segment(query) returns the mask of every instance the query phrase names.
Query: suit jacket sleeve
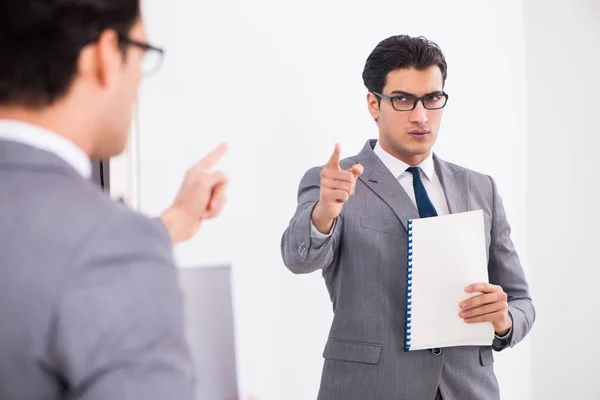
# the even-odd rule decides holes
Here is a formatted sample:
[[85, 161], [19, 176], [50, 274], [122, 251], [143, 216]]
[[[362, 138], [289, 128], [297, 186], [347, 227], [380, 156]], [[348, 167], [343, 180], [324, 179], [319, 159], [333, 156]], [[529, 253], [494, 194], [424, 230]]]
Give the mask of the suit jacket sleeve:
[[306, 172], [300, 183], [298, 193], [298, 203], [296, 211], [282, 237], [281, 244], [281, 250], [284, 263], [293, 273], [309, 273], [321, 269], [325, 269], [333, 264], [338, 246], [341, 238], [342, 226], [342, 219], [339, 215], [335, 221], [332, 233], [325, 243], [321, 246], [313, 246], [311, 235], [311, 218], [312, 212], [320, 197], [320, 167], [315, 167]]
[[79, 255], [75, 256], [74, 269], [66, 278], [54, 317], [50, 345], [56, 367], [65, 383], [70, 398], [78, 400], [129, 399], [161, 400], [166, 399], [193, 400], [193, 378], [191, 358], [184, 335], [182, 300], [172, 256], [171, 244], [165, 228], [158, 222], [127, 211], [102, 224], [86, 239]]
[[494, 180], [490, 177], [493, 191], [493, 210], [489, 264], [490, 282], [501, 286], [508, 296], [508, 303], [509, 313], [513, 321], [513, 326], [509, 335], [505, 339], [495, 338], [493, 344], [493, 348], [498, 351], [514, 346], [518, 343], [528, 334], [535, 320], [535, 311], [529, 291], [528, 284], [518, 256], [510, 236], [511, 229], [508, 223], [505, 211]]

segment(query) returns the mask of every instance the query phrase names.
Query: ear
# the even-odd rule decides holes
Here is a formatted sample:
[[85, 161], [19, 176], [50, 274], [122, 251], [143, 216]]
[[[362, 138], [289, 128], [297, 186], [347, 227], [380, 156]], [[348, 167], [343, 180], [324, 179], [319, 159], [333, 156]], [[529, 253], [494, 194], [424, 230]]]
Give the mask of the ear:
[[379, 120], [379, 116], [380, 112], [379, 110], [380, 106], [377, 96], [376, 96], [371, 92], [370, 91], [367, 95], [367, 102], [369, 111], [372, 117], [376, 122]]
[[123, 55], [119, 47], [119, 41], [117, 33], [112, 30], [105, 30], [100, 35], [97, 40], [84, 48], [80, 54], [78, 65], [79, 74], [84, 77], [92, 80], [102, 88], [110, 87], [114, 83], [123, 67]]

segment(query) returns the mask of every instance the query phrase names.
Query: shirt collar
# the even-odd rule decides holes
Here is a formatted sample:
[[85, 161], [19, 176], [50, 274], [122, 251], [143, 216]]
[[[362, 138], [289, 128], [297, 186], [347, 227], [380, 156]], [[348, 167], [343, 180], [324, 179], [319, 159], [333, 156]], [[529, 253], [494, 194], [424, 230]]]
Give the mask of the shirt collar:
[[92, 174], [92, 169], [91, 162], [86, 153], [72, 142], [56, 133], [38, 126], [20, 121], [0, 119], [0, 139], [16, 142], [40, 149], [54, 154], [62, 159], [72, 167], [85, 179], [90, 179]]
[[[388, 153], [380, 146], [379, 140], [378, 140], [373, 150], [383, 163], [394, 176], [397, 179], [411, 166]], [[416, 167], [420, 167], [427, 180], [432, 181], [435, 175], [435, 167], [432, 153]]]

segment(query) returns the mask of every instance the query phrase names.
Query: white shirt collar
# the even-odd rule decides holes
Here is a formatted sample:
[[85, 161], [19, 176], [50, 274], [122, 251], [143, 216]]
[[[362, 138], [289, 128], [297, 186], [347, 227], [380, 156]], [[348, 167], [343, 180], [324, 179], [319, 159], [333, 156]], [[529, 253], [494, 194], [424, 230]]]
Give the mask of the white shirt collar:
[[92, 172], [91, 161], [85, 152], [69, 140], [53, 132], [38, 126], [20, 121], [0, 119], [0, 139], [16, 142], [27, 145], [53, 153], [62, 159], [70, 165], [85, 179], [90, 179]]
[[[378, 140], [374, 148], [375, 153], [394, 176], [397, 179], [411, 166], [393, 156], [382, 149]], [[435, 167], [432, 152], [428, 157], [421, 162], [417, 167], [420, 167], [427, 180], [432, 181], [435, 174]]]

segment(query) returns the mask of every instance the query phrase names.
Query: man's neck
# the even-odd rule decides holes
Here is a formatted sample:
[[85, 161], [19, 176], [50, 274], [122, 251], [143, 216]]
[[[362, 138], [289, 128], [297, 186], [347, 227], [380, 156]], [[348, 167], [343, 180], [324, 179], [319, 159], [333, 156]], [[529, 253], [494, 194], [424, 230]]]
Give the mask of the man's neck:
[[49, 107], [45, 109], [35, 110], [20, 106], [13, 107], [0, 107], [0, 119], [13, 120], [23, 122], [43, 128], [63, 137], [74, 144], [90, 156], [92, 145], [81, 133], [86, 131], [77, 128], [77, 119], [82, 118], [75, 116], [71, 117], [64, 113], [59, 108], [53, 107]]

